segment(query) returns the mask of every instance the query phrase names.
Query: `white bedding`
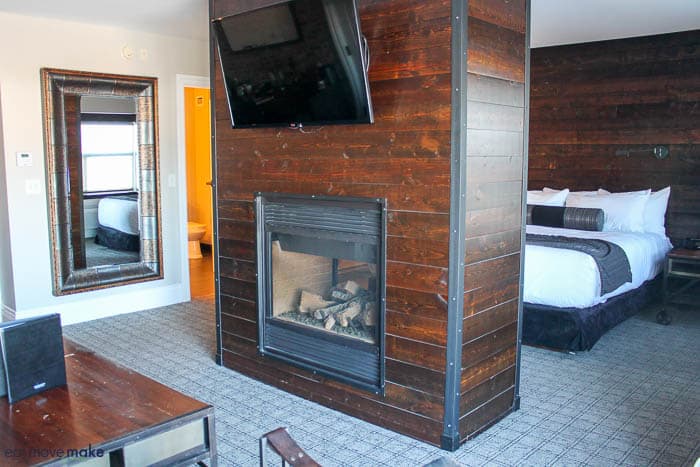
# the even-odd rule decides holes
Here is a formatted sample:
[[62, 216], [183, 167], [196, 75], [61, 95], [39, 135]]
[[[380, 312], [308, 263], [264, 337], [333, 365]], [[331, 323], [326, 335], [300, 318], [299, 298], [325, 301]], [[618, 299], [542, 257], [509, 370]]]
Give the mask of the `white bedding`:
[[131, 235], [139, 235], [138, 203], [136, 200], [106, 197], [101, 199], [98, 205], [98, 220], [99, 224]]
[[635, 288], [658, 274], [662, 268], [665, 254], [673, 247], [667, 237], [658, 234], [623, 232], [595, 232], [527, 225], [527, 232], [537, 234], [600, 239], [612, 242], [620, 246], [625, 252], [629, 260], [632, 273], [632, 282], [624, 284], [610, 293], [600, 296], [601, 286], [597, 265], [591, 256], [581, 252], [570, 250], [531, 245], [527, 245], [525, 250], [524, 285], [524, 302], [559, 307], [585, 308], [604, 302], [610, 298]]

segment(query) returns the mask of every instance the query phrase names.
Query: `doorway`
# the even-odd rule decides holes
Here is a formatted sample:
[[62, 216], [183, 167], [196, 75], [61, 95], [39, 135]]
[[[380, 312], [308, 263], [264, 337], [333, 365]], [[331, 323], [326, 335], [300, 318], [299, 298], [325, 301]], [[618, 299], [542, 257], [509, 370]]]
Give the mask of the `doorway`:
[[210, 88], [184, 86], [182, 90], [184, 94], [184, 113], [185, 155], [187, 207], [188, 255], [190, 283], [190, 293], [192, 298], [211, 297], [214, 293], [214, 277], [212, 240], [213, 236], [212, 188], [210, 101]]

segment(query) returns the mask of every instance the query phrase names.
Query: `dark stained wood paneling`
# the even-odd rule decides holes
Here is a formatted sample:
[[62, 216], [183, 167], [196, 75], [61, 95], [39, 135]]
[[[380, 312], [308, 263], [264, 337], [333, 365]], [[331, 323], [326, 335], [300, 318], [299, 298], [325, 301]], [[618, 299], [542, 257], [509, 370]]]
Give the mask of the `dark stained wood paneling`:
[[257, 321], [257, 307], [256, 303], [251, 301], [240, 299], [222, 294], [220, 297], [221, 312], [231, 316], [242, 318], [251, 321]]
[[444, 268], [448, 268], [448, 258], [449, 246], [447, 242], [442, 242], [427, 240], [389, 236], [387, 239], [387, 259], [393, 261], [410, 263], [433, 266]]
[[250, 301], [256, 301], [257, 297], [257, 290], [255, 282], [248, 282], [221, 276], [220, 279], [220, 293], [234, 297]]
[[393, 261], [387, 261], [386, 274], [386, 282], [387, 286], [403, 288], [408, 288], [419, 291], [428, 292], [435, 292], [441, 294], [447, 294], [447, 269], [443, 268], [405, 263], [401, 263]]
[[526, 27], [526, 17], [523, 13], [525, 10], [525, 0], [516, 0], [504, 2], [488, 0], [470, 0], [468, 4], [469, 9], [468, 12], [470, 17], [488, 22], [495, 25], [506, 28], [525, 35]]
[[464, 434], [462, 440], [470, 439], [493, 424], [511, 411], [513, 406], [514, 392], [514, 388], [512, 387], [462, 417], [460, 421], [460, 432]]
[[386, 333], [431, 344], [439, 345], [444, 347], [447, 343], [446, 341], [445, 330], [446, 323], [441, 320], [437, 320], [420, 316], [387, 310], [386, 317]]
[[498, 282], [492, 283], [482, 283], [476, 288], [465, 292], [464, 303], [464, 316], [468, 317], [514, 299], [518, 298], [519, 274], [504, 278]]
[[[450, 0], [425, 2], [417, 0], [359, 0], [358, 5], [364, 32], [373, 55], [369, 73], [375, 120], [374, 125], [344, 125], [309, 128], [303, 133], [285, 128], [231, 129], [219, 64], [214, 65], [215, 82], [216, 142], [220, 301], [224, 365], [312, 400], [392, 429], [437, 444], [442, 431], [446, 330], [447, 265], [448, 261], [451, 103]], [[377, 396], [260, 355], [255, 345], [257, 320], [255, 250], [256, 235], [253, 199], [256, 192], [349, 196], [387, 199], [387, 275], [386, 395]], [[215, 0], [217, 14], [248, 8], [258, 3], [250, 1]]]
[[[469, 49], [468, 68], [470, 72], [520, 83], [524, 82], [525, 34], [507, 27], [503, 27], [485, 20], [470, 16], [468, 31]], [[492, 3], [507, 3], [497, 0]]]
[[[373, 55], [369, 75], [376, 122], [372, 125], [311, 127], [304, 133], [283, 128], [231, 129], [219, 65], [214, 66], [220, 297], [224, 365], [300, 396], [438, 445], [443, 428], [447, 332], [450, 189], [451, 73], [451, 4], [449, 0], [359, 0], [361, 23]], [[386, 395], [375, 395], [259, 355], [256, 346], [255, 215], [252, 201], [255, 192], [266, 192], [382, 198], [387, 199]], [[465, 313], [465, 325], [471, 338], [463, 342], [468, 361], [461, 375], [461, 391], [466, 393], [461, 425], [482, 427], [503, 415], [508, 387], [512, 387], [515, 350], [513, 303], [517, 304], [523, 148], [525, 0], [470, 1], [467, 107], [467, 238]], [[215, 17], [262, 4], [255, 1], [214, 0]]]
[[464, 393], [468, 391], [509, 367], [515, 365], [516, 349], [515, 343], [511, 347], [492, 356], [470, 367], [463, 369], [461, 381], [461, 392]]
[[500, 329], [509, 324], [517, 321], [518, 305], [518, 300], [512, 300], [480, 313], [466, 317], [463, 321], [463, 342], [466, 343], [473, 341], [487, 334], [489, 330]]
[[470, 407], [477, 407], [485, 403], [492, 398], [494, 394], [499, 394], [508, 389], [512, 386], [515, 376], [515, 367], [510, 367], [469, 391], [461, 395], [460, 406], [463, 413], [467, 413]]
[[256, 256], [255, 243], [253, 242], [225, 239], [221, 239], [219, 243], [219, 252], [220, 257], [238, 258], [243, 260], [254, 261]]
[[257, 267], [255, 263], [251, 261], [221, 257], [219, 261], [219, 272], [221, 276], [248, 282], [256, 282]]
[[255, 210], [254, 203], [245, 201], [225, 200], [221, 200], [218, 204], [218, 216], [219, 220], [226, 219], [241, 222], [248, 222], [250, 223], [255, 222]]
[[447, 242], [449, 238], [449, 218], [447, 214], [393, 211], [389, 211], [387, 217], [387, 235], [405, 238], [411, 238], [426, 239], [444, 242]]
[[469, 264], [488, 259], [500, 254], [505, 255], [509, 255], [520, 251], [521, 229], [499, 232], [488, 235], [467, 238], [466, 245], [466, 263]]
[[467, 137], [467, 201], [464, 293], [464, 314], [462, 334], [462, 364], [459, 432], [462, 440], [470, 438], [512, 410], [514, 399], [516, 349], [521, 237], [521, 215], [523, 180], [523, 164], [527, 157], [523, 143], [525, 104], [526, 1], [522, 0], [475, 0], [469, 2], [468, 36]]
[[385, 349], [386, 357], [429, 369], [436, 371], [442, 371], [445, 367], [445, 349], [443, 346], [428, 344], [418, 341], [403, 338], [387, 334], [385, 338], [386, 345]]
[[[371, 393], [359, 393], [351, 387], [340, 387], [335, 382], [314, 377], [311, 373], [271, 360], [262, 365], [257, 358], [247, 358], [230, 351], [225, 350], [223, 354], [224, 365], [269, 384], [299, 395], [304, 398], [344, 412], [356, 417], [438, 445], [442, 423], [420, 415], [400, 409], [373, 398]], [[281, 373], [284, 377], [280, 378]]]
[[396, 384], [408, 387], [436, 396], [444, 396], [444, 371], [435, 371], [414, 365], [391, 359], [386, 359], [386, 379]]
[[387, 309], [397, 312], [405, 313], [438, 320], [447, 320], [447, 302], [444, 295], [433, 292], [423, 292], [409, 289], [387, 286], [386, 291]]
[[502, 278], [511, 276], [519, 273], [520, 256], [519, 253], [496, 257], [467, 265], [465, 269], [465, 290], [471, 290], [476, 287], [481, 287], [485, 284], [494, 284], [499, 282]]
[[[667, 233], [674, 241], [700, 233], [700, 94], [700, 30], [679, 33], [577, 45], [534, 49], [532, 53], [531, 112], [528, 187], [535, 190], [546, 186], [567, 187], [574, 190], [605, 188], [611, 191], [627, 191], [650, 188], [656, 190], [670, 185], [672, 192], [666, 219]], [[649, 153], [635, 154], [628, 157], [614, 155], [618, 150], [643, 148], [660, 144], [669, 146], [671, 154], [667, 160], [656, 160]]]
[[463, 345], [462, 354], [462, 365], [466, 368], [474, 365], [510, 346], [516, 341], [517, 327], [517, 323], [513, 322], [492, 332], [489, 328], [489, 332]]

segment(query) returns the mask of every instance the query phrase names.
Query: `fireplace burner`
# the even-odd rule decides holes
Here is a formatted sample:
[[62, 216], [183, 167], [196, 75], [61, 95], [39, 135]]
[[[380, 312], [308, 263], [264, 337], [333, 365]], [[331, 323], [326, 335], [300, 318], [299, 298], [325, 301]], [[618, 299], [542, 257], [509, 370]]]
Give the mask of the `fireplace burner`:
[[260, 353], [377, 393], [383, 392], [385, 270], [385, 201], [381, 199], [288, 195], [276, 194], [256, 194], [259, 339]]

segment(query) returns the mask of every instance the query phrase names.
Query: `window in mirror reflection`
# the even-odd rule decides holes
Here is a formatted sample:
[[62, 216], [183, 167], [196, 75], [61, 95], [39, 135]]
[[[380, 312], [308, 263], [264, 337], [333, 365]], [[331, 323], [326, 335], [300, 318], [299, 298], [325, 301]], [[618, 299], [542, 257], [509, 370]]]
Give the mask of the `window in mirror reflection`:
[[123, 121], [95, 121], [83, 115], [81, 122], [81, 145], [83, 161], [83, 193], [94, 193], [116, 191], [134, 191], [137, 184], [138, 165], [136, 124], [132, 115], [118, 117]]

